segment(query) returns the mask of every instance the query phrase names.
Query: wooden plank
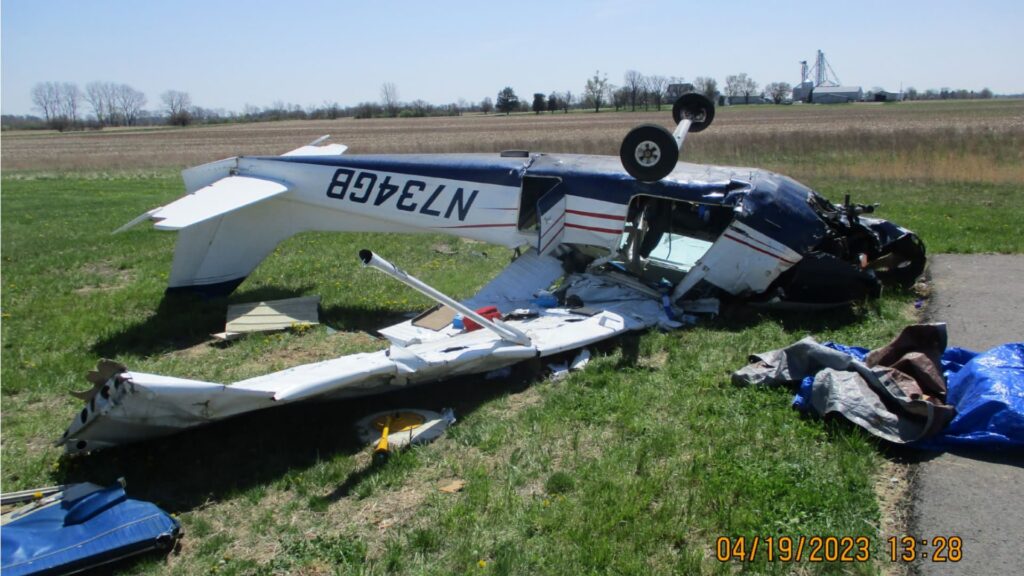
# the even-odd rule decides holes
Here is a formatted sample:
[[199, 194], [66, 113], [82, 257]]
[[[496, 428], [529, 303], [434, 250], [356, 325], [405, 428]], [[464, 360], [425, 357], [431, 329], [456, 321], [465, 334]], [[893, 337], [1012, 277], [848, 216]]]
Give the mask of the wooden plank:
[[318, 324], [318, 308], [320, 301], [320, 296], [307, 296], [303, 297], [263, 302], [239, 304], [229, 306], [227, 312], [227, 320], [225, 331], [239, 333], [281, 330], [297, 325], [309, 325]]

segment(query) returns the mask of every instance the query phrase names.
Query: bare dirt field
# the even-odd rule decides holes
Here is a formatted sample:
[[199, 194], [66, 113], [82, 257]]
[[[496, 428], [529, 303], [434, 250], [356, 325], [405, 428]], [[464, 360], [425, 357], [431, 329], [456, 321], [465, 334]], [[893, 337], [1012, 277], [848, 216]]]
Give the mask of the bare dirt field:
[[[281, 154], [325, 134], [350, 147], [350, 153], [485, 152], [513, 149], [617, 155], [621, 140], [630, 128], [642, 123], [672, 124], [667, 106], [660, 112], [491, 115], [405, 119], [299, 121], [67, 133], [9, 132], [2, 137], [2, 166], [3, 170], [70, 171], [181, 168], [235, 155]], [[843, 164], [843, 155], [856, 155], [859, 166], [839, 167], [848, 176], [931, 177], [1005, 182], [1024, 180], [1024, 100], [996, 100], [992, 101], [838, 105], [742, 106], [720, 108], [712, 128], [688, 140], [684, 160], [765, 165], [772, 168], [810, 167], [828, 155], [829, 164]], [[955, 175], [945, 160], [958, 158]], [[925, 154], [932, 170], [920, 173]]]

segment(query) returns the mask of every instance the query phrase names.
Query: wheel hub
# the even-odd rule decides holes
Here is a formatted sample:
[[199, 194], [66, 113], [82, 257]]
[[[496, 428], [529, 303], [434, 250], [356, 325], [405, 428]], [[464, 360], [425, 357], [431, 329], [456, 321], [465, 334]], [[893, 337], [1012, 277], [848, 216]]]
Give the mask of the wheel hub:
[[638, 163], [645, 167], [650, 167], [656, 165], [661, 156], [661, 151], [659, 146], [653, 141], [647, 140], [640, 143], [635, 150], [635, 157]]

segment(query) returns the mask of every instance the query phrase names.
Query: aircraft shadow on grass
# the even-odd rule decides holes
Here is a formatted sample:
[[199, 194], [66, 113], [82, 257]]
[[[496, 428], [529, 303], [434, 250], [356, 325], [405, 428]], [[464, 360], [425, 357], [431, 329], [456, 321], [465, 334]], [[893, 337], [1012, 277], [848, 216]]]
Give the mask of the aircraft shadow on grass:
[[[307, 285], [293, 289], [265, 287], [237, 294], [231, 298], [202, 299], [189, 294], [168, 294], [163, 296], [154, 314], [143, 321], [97, 341], [89, 350], [98, 357], [113, 358], [126, 354], [144, 356], [188, 348], [210, 340], [210, 334], [224, 331], [227, 305], [235, 303], [265, 301], [292, 298], [307, 295], [315, 291], [312, 286]], [[407, 315], [393, 310], [337, 305], [326, 307], [322, 304], [319, 315], [320, 323], [340, 331], [371, 332], [402, 320]]]

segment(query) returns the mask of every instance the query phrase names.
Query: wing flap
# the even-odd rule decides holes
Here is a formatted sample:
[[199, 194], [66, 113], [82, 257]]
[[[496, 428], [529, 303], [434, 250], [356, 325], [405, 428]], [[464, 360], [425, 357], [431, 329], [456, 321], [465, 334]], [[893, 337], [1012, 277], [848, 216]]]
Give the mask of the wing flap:
[[286, 185], [272, 180], [242, 176], [228, 176], [198, 190], [170, 204], [149, 213], [150, 218], [157, 221], [156, 228], [162, 230], [178, 230], [234, 211], [249, 205], [283, 194], [289, 190]]

